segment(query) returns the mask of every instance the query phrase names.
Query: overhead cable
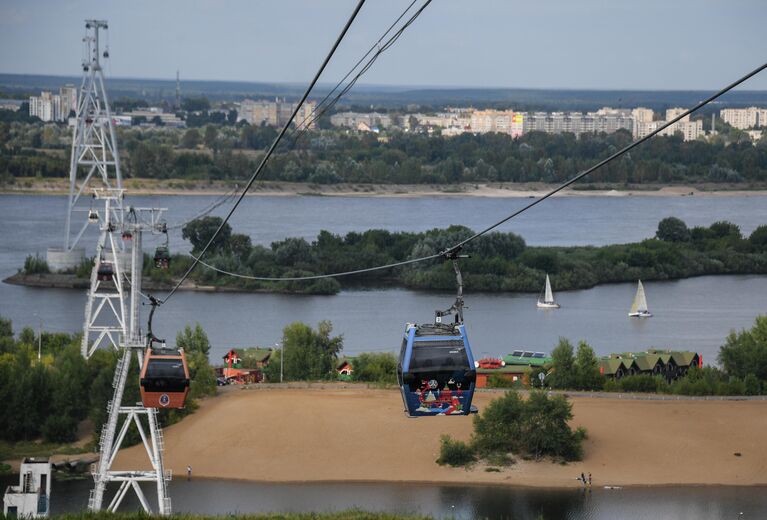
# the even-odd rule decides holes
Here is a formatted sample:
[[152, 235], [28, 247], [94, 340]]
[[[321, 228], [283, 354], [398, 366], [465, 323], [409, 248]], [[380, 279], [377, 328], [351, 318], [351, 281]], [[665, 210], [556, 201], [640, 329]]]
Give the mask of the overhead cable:
[[259, 165], [250, 178], [242, 192], [217, 229], [191, 265], [169, 293], [160, 303], [164, 304], [173, 296], [181, 285], [189, 276], [213, 243], [238, 207], [249, 190], [262, 171], [295, 118], [299, 110], [305, 101], [351, 26], [366, 0], [359, 0], [355, 8], [321, 65], [292, 112], [288, 120], [267, 151]]
[[355, 64], [336, 84], [323, 98], [320, 102], [318, 102], [312, 112], [296, 125], [296, 131], [308, 128], [314, 120], [312, 118], [325, 104], [330, 97], [370, 54], [374, 49], [379, 48], [383, 40], [396, 25], [406, 14], [418, 0], [413, 0], [406, 8], [370, 48]]
[[373, 65], [380, 55], [390, 48], [402, 35], [407, 28], [416, 20], [432, 0], [427, 0], [394, 34], [382, 45], [376, 44], [377, 51], [375, 53], [336, 96], [318, 112], [316, 107], [315, 112], [316, 112], [302, 128], [298, 130], [293, 139], [293, 145], [308, 131], [309, 127], [329, 110], [337, 104], [337, 103]]
[[[228, 272], [208, 264], [203, 264], [208, 268], [225, 275], [246, 279], [266, 281], [296, 281], [338, 277], [393, 268], [403, 265], [419, 263], [441, 257], [452, 258], [466, 245], [521, 214], [623, 155], [706, 105], [710, 103], [767, 68], [767, 63], [765, 63], [669, 121], [644, 137], [635, 141], [572, 178], [499, 221], [450, 247], [439, 253], [400, 262], [346, 272], [298, 277], [272, 278], [258, 277]], [[196, 258], [195, 262], [200, 262]]]

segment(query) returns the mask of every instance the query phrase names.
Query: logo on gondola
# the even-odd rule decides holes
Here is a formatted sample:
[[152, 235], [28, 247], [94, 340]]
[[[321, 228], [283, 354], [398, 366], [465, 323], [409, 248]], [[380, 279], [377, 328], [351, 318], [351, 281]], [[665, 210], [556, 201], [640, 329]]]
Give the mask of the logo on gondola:
[[162, 394], [159, 399], [159, 404], [164, 407], [168, 406], [170, 402], [170, 397], [166, 394]]

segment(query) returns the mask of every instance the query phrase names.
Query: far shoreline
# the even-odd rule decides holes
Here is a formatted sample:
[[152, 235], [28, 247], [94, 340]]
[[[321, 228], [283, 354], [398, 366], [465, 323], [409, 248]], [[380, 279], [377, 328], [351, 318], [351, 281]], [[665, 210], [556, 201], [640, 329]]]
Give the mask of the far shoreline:
[[[325, 185], [271, 181], [260, 181], [252, 187], [246, 196], [289, 197], [333, 197], [408, 198], [450, 197], [519, 198], [537, 198], [556, 188], [557, 184], [531, 183], [468, 183], [445, 185], [430, 185], [364, 184], [346, 183]], [[708, 197], [736, 197], [767, 196], [767, 187], [749, 189], [736, 185], [707, 184], [699, 185], [599, 185], [581, 184], [579, 188], [568, 188], [556, 195], [563, 197], [676, 197], [685, 196]], [[126, 179], [124, 186], [128, 196], [221, 196], [232, 193], [236, 186], [241, 189], [244, 181], [193, 181], [178, 179], [157, 180], [145, 179]], [[53, 179], [19, 178], [15, 184], [0, 186], [0, 195], [68, 195], [68, 179]]]

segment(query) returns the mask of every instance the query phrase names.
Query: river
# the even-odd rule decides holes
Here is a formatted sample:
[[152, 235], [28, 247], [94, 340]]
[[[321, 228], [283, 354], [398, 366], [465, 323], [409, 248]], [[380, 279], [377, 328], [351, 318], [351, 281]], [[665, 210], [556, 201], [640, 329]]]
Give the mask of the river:
[[[543, 489], [495, 486], [474, 486], [366, 483], [272, 484], [195, 479], [190, 482], [178, 477], [171, 482], [169, 489], [174, 513], [215, 514], [277, 512], [328, 512], [357, 508], [368, 511], [428, 515], [436, 518], [508, 520], [564, 519], [569, 520], [611, 520], [628, 517], [635, 520], [676, 519], [715, 520], [727, 519], [740, 520], [763, 518], [767, 507], [767, 488], [722, 486], [710, 487], [675, 486], [659, 487], [639, 487], [610, 490], [596, 487], [590, 492], [582, 489]], [[93, 480], [53, 481], [51, 511], [53, 515], [84, 510], [86, 506]], [[133, 493], [128, 493], [121, 510], [134, 510], [140, 507]], [[16, 479], [2, 477], [0, 484], [17, 483]], [[142, 486], [148, 496], [154, 496], [153, 486]]]
[[[562, 309], [546, 312], [535, 308], [536, 295], [473, 293], [466, 288], [466, 322], [476, 355], [499, 355], [520, 348], [549, 352], [560, 337], [589, 341], [599, 354], [652, 347], [696, 350], [712, 362], [730, 330], [751, 327], [756, 316], [767, 311], [767, 276], [720, 276], [646, 283], [647, 298], [655, 317], [648, 320], [629, 320], [626, 315], [635, 291], [634, 284], [601, 285], [592, 289], [557, 293]], [[314, 324], [323, 318], [333, 321], [335, 332], [345, 335], [345, 353], [397, 350], [405, 322], [430, 322], [435, 309], [449, 307], [453, 295], [418, 292], [402, 289], [344, 291], [334, 296], [204, 293], [180, 292], [156, 315], [155, 332], [170, 339], [187, 323], [201, 322], [211, 339], [214, 362], [233, 346], [274, 345], [280, 340], [282, 327], [295, 319]], [[233, 229], [248, 232], [256, 243], [266, 243], [289, 236], [314, 237], [321, 228], [340, 233], [374, 227], [410, 231], [463, 223], [477, 229], [527, 200], [466, 197], [388, 198], [288, 197], [248, 197], [233, 219]], [[731, 197], [588, 197], [554, 198], [506, 228], [521, 234], [531, 244], [569, 245], [626, 242], [653, 236], [659, 218], [674, 214], [695, 225], [707, 225], [718, 220], [731, 220], [747, 234], [767, 219], [767, 196]], [[0, 195], [0, 276], [12, 275], [29, 252], [41, 252], [61, 239], [65, 198], [61, 196]], [[12, 318], [16, 331], [25, 325], [50, 331], [75, 332], [82, 327], [85, 292], [80, 290], [38, 289], [0, 284], [0, 315]], [[204, 196], [136, 197], [132, 205], [169, 207], [168, 222], [186, 220], [217, 198]], [[188, 250], [178, 231], [172, 235], [171, 244], [175, 250]]]

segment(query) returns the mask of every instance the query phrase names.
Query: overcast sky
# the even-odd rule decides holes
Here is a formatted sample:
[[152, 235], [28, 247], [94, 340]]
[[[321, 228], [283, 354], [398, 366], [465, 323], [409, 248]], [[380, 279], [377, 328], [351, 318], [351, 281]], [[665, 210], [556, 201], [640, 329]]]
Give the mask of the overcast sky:
[[[434, 0], [394, 47], [380, 58], [361, 83], [391, 85], [614, 89], [717, 89], [767, 61], [767, 0]], [[81, 43], [85, 18], [108, 19], [111, 62], [105, 71], [113, 77], [173, 78], [178, 67], [183, 79], [233, 80], [307, 83], [355, 6], [357, 0], [128, 0], [0, 0], [0, 72], [63, 75], [80, 75]], [[412, 0], [368, 0], [322, 81], [336, 82]], [[767, 71], [743, 86], [746, 90], [767, 89]]]

